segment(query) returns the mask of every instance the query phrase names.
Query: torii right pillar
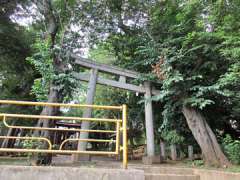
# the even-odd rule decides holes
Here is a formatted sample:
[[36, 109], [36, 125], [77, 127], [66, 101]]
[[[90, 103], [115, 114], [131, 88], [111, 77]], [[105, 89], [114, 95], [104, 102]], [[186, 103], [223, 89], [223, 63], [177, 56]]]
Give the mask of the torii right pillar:
[[147, 152], [147, 156], [145, 157], [143, 157], [143, 163], [148, 164], [152, 164], [155, 158], [155, 152], [154, 137], [154, 133], [153, 116], [153, 112], [152, 103], [151, 99], [150, 99], [152, 95], [151, 84], [150, 82], [144, 82], [145, 94], [145, 118], [146, 134]]

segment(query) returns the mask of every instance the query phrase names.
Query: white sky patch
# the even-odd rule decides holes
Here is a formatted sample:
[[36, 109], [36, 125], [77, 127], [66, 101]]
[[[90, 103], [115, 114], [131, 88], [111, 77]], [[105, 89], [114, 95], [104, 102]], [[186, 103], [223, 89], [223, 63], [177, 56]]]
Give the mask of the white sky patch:
[[[29, 27], [34, 23], [44, 18], [38, 11], [37, 6], [34, 4], [31, 5], [31, 6], [24, 8], [22, 6], [18, 5], [14, 14], [10, 16], [11, 20], [15, 23], [19, 24], [20, 26]], [[75, 53], [84, 57], [87, 57], [89, 53], [89, 47], [87, 47], [87, 37], [86, 33], [82, 32], [80, 26], [75, 24], [71, 24], [70, 27], [71, 31], [77, 32], [83, 39], [78, 42], [84, 44], [85, 47], [83, 48], [75, 49], [74, 52]]]
[[39, 19], [43, 18], [40, 13], [39, 14], [37, 8], [35, 4], [32, 4], [32, 5], [26, 8], [24, 8], [20, 5], [17, 5], [17, 7], [14, 14], [10, 16], [11, 20], [16, 23], [20, 25], [20, 26], [24, 26], [27, 27], [31, 25], [38, 20], [41, 20]]
[[[43, 20], [44, 18], [39, 12], [36, 5], [33, 3], [28, 7], [23, 7], [20, 5], [18, 5], [16, 9], [14, 14], [10, 16], [11, 20], [16, 23], [27, 28], [29, 27], [36, 22], [39, 21]], [[89, 38], [91, 32], [92, 34], [91, 30], [86, 29], [82, 30], [81, 24], [72, 23], [70, 26], [70, 31], [78, 33], [80, 36], [79, 40], [77, 40], [77, 43], [81, 44], [82, 47], [81, 48], [77, 48], [73, 50], [73, 54], [74, 52], [75, 54], [86, 58], [89, 57], [90, 46], [89, 45]], [[107, 38], [109, 35], [109, 33], [101, 33], [101, 37], [98, 37], [102, 39], [107, 39]], [[129, 26], [133, 26], [134, 25], [134, 21], [133, 20], [129, 20], [125, 22], [123, 23], [125, 23]], [[90, 20], [92, 24], [93, 22], [94, 24], [94, 20]]]
[[205, 13], [202, 13], [201, 16], [202, 16], [205, 27], [206, 32], [212, 32], [213, 31], [213, 27], [211, 23], [209, 22], [208, 17], [209, 19], [209, 14]]
[[2, 87], [3, 83], [4, 78], [5, 79], [3, 75], [0, 73], [0, 87]]

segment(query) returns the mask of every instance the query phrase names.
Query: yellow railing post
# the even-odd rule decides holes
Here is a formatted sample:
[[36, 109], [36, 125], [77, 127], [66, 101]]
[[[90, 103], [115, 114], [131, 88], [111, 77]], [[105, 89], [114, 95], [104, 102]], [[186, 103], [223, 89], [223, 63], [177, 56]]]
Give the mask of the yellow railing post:
[[123, 168], [127, 169], [128, 159], [128, 149], [127, 145], [128, 147], [127, 131], [127, 106], [125, 105], [123, 105], [123, 111], [122, 109], [123, 115], [123, 124], [122, 122], [123, 132], [122, 130], [123, 134]]
[[119, 153], [119, 149], [120, 141], [119, 143], [120, 139], [120, 122], [116, 122], [116, 150], [115, 148], [117, 156]]

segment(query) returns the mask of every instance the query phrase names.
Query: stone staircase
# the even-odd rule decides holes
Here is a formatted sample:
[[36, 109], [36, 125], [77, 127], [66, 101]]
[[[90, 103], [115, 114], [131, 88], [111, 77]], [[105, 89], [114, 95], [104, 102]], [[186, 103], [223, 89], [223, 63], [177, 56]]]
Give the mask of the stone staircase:
[[200, 180], [200, 179], [199, 175], [196, 175], [194, 174], [192, 169], [183, 168], [161, 167], [134, 167], [135, 169], [139, 169], [144, 170], [145, 178], [145, 180]]
[[200, 180], [200, 177], [197, 175], [187, 175], [171, 174], [163, 174], [157, 173], [159, 174], [153, 174], [145, 173], [145, 180]]

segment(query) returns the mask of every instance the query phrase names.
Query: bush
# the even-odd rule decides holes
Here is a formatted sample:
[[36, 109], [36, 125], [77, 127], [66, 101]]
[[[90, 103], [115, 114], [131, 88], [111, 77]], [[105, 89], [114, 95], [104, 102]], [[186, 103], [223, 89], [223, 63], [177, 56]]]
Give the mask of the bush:
[[172, 144], [180, 144], [184, 142], [184, 137], [178, 134], [176, 130], [172, 130], [170, 131], [163, 131], [161, 135], [162, 137], [167, 143]]
[[223, 148], [230, 161], [235, 164], [240, 164], [240, 140], [233, 140], [231, 136], [230, 135], [226, 135], [226, 136], [223, 140], [223, 144], [222, 142]]

